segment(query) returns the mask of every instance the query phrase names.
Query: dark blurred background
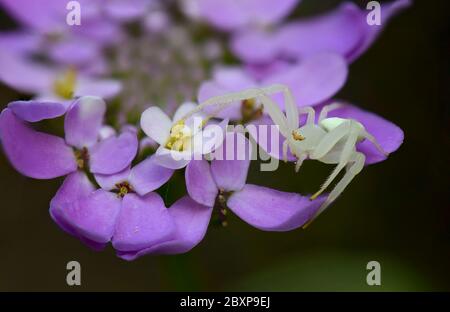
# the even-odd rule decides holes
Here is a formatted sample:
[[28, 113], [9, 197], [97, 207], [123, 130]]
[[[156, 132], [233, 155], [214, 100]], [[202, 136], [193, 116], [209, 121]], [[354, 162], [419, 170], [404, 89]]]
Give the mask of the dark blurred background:
[[[338, 96], [397, 123], [405, 131], [405, 142], [387, 161], [365, 168], [334, 205], [307, 229], [281, 233], [261, 232], [233, 216], [226, 228], [211, 226], [204, 240], [188, 254], [177, 256], [147, 256], [130, 263], [116, 257], [111, 247], [100, 253], [92, 251], [59, 229], [48, 215], [48, 205], [61, 180], [39, 181], [26, 178], [17, 173], [0, 152], [1, 225], [0, 230], [0, 291], [132, 291], [191, 290], [328, 290], [335, 291], [358, 290], [374, 291], [379, 290], [413, 291], [450, 290], [450, 274], [449, 135], [449, 60], [449, 1], [416, 1], [413, 6], [393, 19], [373, 47], [351, 66], [349, 80]], [[315, 162], [306, 162], [300, 174], [295, 175], [292, 166], [283, 166], [278, 174], [257, 172], [250, 177], [251, 182], [275, 187], [282, 190], [299, 192], [314, 191], [324, 179], [331, 168]], [[331, 9], [341, 1], [322, 1], [304, 0], [296, 15], [305, 16]], [[71, 260], [80, 261], [82, 269], [82, 286], [69, 288], [66, 283], [66, 263]], [[366, 263], [374, 259], [381, 264], [382, 286], [370, 287], [366, 285]], [[0, 107], [22, 96], [0, 84]], [[13, 22], [1, 11], [0, 28], [11, 28]], [[367, 1], [357, 1], [364, 6]]]

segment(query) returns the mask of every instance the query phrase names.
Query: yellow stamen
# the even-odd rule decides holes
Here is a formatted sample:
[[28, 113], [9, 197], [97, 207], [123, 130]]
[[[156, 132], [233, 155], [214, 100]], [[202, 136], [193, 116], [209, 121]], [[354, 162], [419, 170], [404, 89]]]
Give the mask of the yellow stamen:
[[74, 94], [75, 89], [77, 80], [77, 74], [75, 69], [71, 67], [66, 71], [64, 72], [62, 76], [56, 79], [53, 84], [53, 90], [55, 94], [62, 98], [67, 99], [72, 99]]
[[189, 148], [190, 146], [192, 133], [190, 128], [186, 126], [184, 120], [182, 119], [175, 124], [171, 129], [169, 138], [166, 143], [165, 147], [171, 150], [179, 151], [183, 151]]

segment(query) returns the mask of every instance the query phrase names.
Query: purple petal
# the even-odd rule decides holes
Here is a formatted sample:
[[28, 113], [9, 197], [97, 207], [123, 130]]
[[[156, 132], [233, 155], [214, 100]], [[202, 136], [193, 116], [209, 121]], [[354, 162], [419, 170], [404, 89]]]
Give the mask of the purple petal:
[[[366, 131], [373, 135], [384, 150], [389, 153], [396, 151], [400, 146], [403, 143], [404, 135], [403, 131], [398, 126], [387, 120], [375, 114], [358, 108], [352, 105], [346, 105], [341, 108], [332, 111], [327, 115], [330, 117], [350, 118], [360, 122], [366, 129]], [[358, 144], [357, 149], [365, 154], [366, 158], [366, 164], [373, 164], [384, 160], [387, 158], [377, 150], [371, 142], [366, 140]]]
[[207, 230], [212, 211], [210, 207], [203, 206], [197, 203], [187, 196], [185, 196], [179, 200], [168, 209], [170, 214], [174, 221], [176, 227], [175, 234], [173, 239], [139, 251], [126, 253], [118, 252], [118, 256], [126, 260], [133, 260], [146, 254], [177, 254], [187, 252], [196, 246], [203, 238]]
[[231, 49], [235, 55], [245, 62], [259, 64], [269, 62], [277, 58], [281, 52], [280, 46], [278, 43], [278, 38], [277, 33], [269, 32], [269, 31], [251, 28], [248, 28], [235, 34], [234, 35], [231, 40]]
[[14, 54], [18, 54], [22, 56], [25, 56], [38, 50], [42, 38], [37, 34], [24, 30], [25, 31], [18, 31], [0, 32], [0, 45], [3, 49], [8, 51]]
[[244, 186], [247, 178], [247, 174], [251, 159], [252, 149], [250, 143], [242, 133], [227, 133], [224, 143], [221, 146], [214, 154], [216, 159], [211, 162], [211, 171], [218, 188], [227, 191], [236, 191], [241, 190]]
[[41, 66], [18, 55], [14, 55], [7, 51], [0, 49], [0, 80], [4, 83], [11, 87], [27, 93], [37, 94], [51, 91], [53, 80], [56, 75], [56, 71], [52, 68]]
[[294, 98], [299, 106], [308, 106], [318, 104], [328, 99], [338, 92], [345, 83], [347, 78], [348, 68], [345, 60], [339, 55], [331, 53], [321, 53], [306, 59], [298, 65], [287, 70], [276, 74], [272, 76], [262, 84], [267, 85], [275, 83], [280, 83], [289, 86], [294, 96]]
[[[100, 49], [101, 47], [94, 42], [82, 39], [75, 37], [71, 37], [70, 39], [55, 43], [51, 47], [49, 52], [52, 59], [58, 63], [73, 66], [80, 66], [94, 61], [100, 57]], [[97, 95], [89, 93], [85, 95]]]
[[145, 14], [147, 10], [149, 5], [153, 1], [143, 0], [130, 0], [132, 1], [113, 0], [108, 3], [105, 7], [105, 11], [108, 15], [108, 16], [121, 22], [127, 22], [140, 17]]
[[95, 190], [93, 185], [88, 178], [84, 173], [79, 171], [75, 171], [67, 176], [55, 195], [52, 199], [50, 203], [50, 214], [52, 218], [63, 230], [72, 235], [77, 236], [74, 229], [71, 225], [64, 221], [63, 214], [63, 206], [69, 204], [79, 199], [79, 198], [86, 197]]
[[155, 193], [150, 193], [143, 197], [133, 194], [126, 195], [123, 199], [122, 208], [117, 224], [113, 239], [113, 245], [115, 249], [123, 252], [138, 251], [142, 249], [147, 248], [162, 242], [173, 239], [176, 230], [174, 221], [170, 215], [168, 210], [165, 206], [163, 201], [159, 195]]
[[65, 175], [76, 170], [77, 166], [75, 156], [72, 149], [66, 145], [63, 139], [58, 137], [33, 130], [29, 125], [17, 118], [11, 110], [7, 108], [0, 114], [0, 135], [3, 148], [10, 161], [16, 170], [27, 176], [38, 179], [49, 179]]
[[92, 96], [87, 96], [77, 99], [69, 110], [65, 118], [65, 126], [66, 142], [70, 145], [78, 148], [91, 147], [97, 142], [99, 132], [102, 126], [104, 115], [106, 111], [106, 104], [101, 98]]
[[192, 160], [186, 168], [185, 174], [186, 186], [189, 196], [197, 202], [201, 204], [209, 207], [213, 207], [215, 202], [216, 197], [218, 193], [218, 189], [212, 175], [209, 163], [205, 160]]
[[[350, 62], [358, 58], [362, 54], [370, 47], [380, 34], [391, 18], [404, 9], [410, 6], [413, 3], [409, 0], [399, 0], [388, 3], [381, 4], [381, 25], [377, 25], [371, 26], [366, 23], [363, 23], [364, 29], [364, 35], [363, 39], [356, 48], [350, 53], [346, 55]], [[368, 11], [361, 11], [361, 17], [365, 22]]]
[[[199, 89], [198, 96], [198, 101], [202, 102], [212, 97], [227, 94], [227, 93], [240, 91], [244, 89], [257, 86], [257, 82], [241, 68], [235, 67], [221, 67], [216, 69], [215, 68], [213, 79], [202, 83]], [[241, 102], [228, 106], [219, 112], [216, 116], [220, 118], [229, 118], [233, 120], [241, 119]], [[211, 108], [205, 108], [205, 112], [212, 113], [217, 109], [213, 107]]]
[[367, 25], [366, 20], [366, 11], [362, 17], [361, 11], [355, 4], [346, 2], [333, 11], [320, 16], [312, 17], [305, 20], [296, 21], [289, 24], [280, 29], [278, 43], [287, 56], [303, 59], [321, 52], [333, 52], [345, 56], [355, 49], [362, 39], [364, 35], [364, 29]]
[[119, 172], [129, 166], [136, 155], [138, 147], [138, 142], [136, 134], [129, 131], [126, 131], [117, 137], [111, 137], [100, 142], [93, 146], [89, 151], [90, 159], [89, 158], [90, 166], [90, 170], [92, 173], [103, 174], [111, 174]]
[[276, 1], [270, 0], [246, 0], [234, 1], [212, 0], [201, 0], [196, 2], [198, 9], [199, 15], [205, 19], [214, 26], [220, 29], [229, 31], [252, 24], [271, 24], [280, 20], [290, 13], [291, 11], [299, 1], [297, 0], [280, 0]]
[[157, 189], [169, 180], [172, 175], [174, 171], [170, 169], [161, 166], [157, 164], [152, 156], [149, 157], [132, 168], [129, 178], [129, 181], [134, 191], [140, 195], [144, 195], [152, 191]]
[[240, 191], [232, 194], [227, 203], [228, 207], [237, 215], [242, 219], [251, 225], [259, 229], [267, 231], [289, 231], [304, 225], [316, 212], [324, 201], [326, 197], [320, 197], [313, 201], [309, 201], [309, 196], [302, 196], [298, 194], [282, 192], [272, 189], [254, 185], [248, 184]]
[[16, 116], [25, 121], [32, 122], [37, 122], [46, 119], [50, 119], [55, 118], [61, 116], [65, 113], [67, 109], [67, 105], [64, 103], [49, 102], [29, 101], [16, 101], [8, 104], [8, 107]]
[[74, 92], [75, 96], [84, 96], [89, 95], [107, 99], [111, 98], [115, 96], [122, 90], [122, 86], [120, 82], [116, 80], [112, 79], [105, 79], [93, 78], [85, 76], [80, 76], [77, 82], [76, 88]]
[[117, 173], [108, 175], [104, 174], [95, 174], [95, 179], [96, 181], [103, 190], [109, 191], [117, 188], [116, 185], [123, 182], [127, 182], [129, 178], [130, 173], [130, 169], [129, 167], [125, 169], [124, 170]]
[[51, 0], [27, 1], [26, 6], [23, 2], [14, 0], [1, 0], [0, 3], [12, 16], [22, 23], [30, 27], [35, 28], [41, 31], [48, 31], [57, 29], [61, 27], [61, 23], [65, 21], [65, 16], [67, 13], [66, 4], [62, 5], [60, 0]]
[[79, 236], [98, 243], [106, 243], [110, 241], [114, 231], [118, 215], [121, 209], [121, 201], [116, 194], [109, 192], [100, 189], [91, 193], [87, 196], [81, 197], [74, 201], [64, 203], [59, 208], [58, 218], [72, 229]]

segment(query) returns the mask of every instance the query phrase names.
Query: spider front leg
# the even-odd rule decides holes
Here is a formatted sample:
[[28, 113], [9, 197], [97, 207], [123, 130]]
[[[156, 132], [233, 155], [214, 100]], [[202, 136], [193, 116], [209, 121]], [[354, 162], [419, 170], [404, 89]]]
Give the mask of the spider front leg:
[[[319, 196], [332, 182], [337, 176], [345, 167], [349, 162], [355, 150], [355, 146], [360, 132], [360, 129], [354, 121], [350, 120], [341, 125], [346, 125], [348, 135], [341, 153], [339, 157], [339, 161], [337, 165], [333, 171], [319, 190], [309, 198], [313, 200]], [[345, 136], [345, 133], [342, 137], [343, 130], [337, 129], [340, 127], [335, 129], [336, 133], [339, 130], [339, 132], [336, 136], [332, 131], [328, 133], [329, 136], [333, 136], [335, 140], [332, 140], [332, 142], [336, 142], [335, 144], [339, 141], [338, 137], [341, 136], [341, 138]], [[327, 140], [327, 136], [326, 136], [323, 141]], [[329, 152], [332, 147], [328, 150]]]
[[302, 165], [304, 161], [307, 157], [307, 154], [305, 153], [300, 153], [302, 154], [298, 155], [298, 158], [296, 162], [295, 169], [296, 174], [300, 169], [300, 168]]
[[342, 104], [338, 103], [332, 103], [334, 104], [327, 105], [323, 107], [319, 115], [318, 123], [319, 123], [324, 119], [326, 119], [329, 112], [337, 109], [343, 106]]
[[342, 193], [355, 176], [360, 173], [364, 166], [365, 162], [365, 154], [355, 151], [352, 155], [351, 160], [353, 163], [342, 178], [331, 192], [325, 201], [321, 206], [314, 216], [302, 227], [305, 228], [315, 220], [330, 204], [336, 200], [338, 196]]
[[373, 136], [369, 133], [367, 131], [363, 131], [360, 135], [362, 136], [366, 139], [370, 141], [376, 148], [376, 149], [386, 157], [390, 156], [389, 155], [389, 153], [385, 151], [377, 141], [374, 136]]

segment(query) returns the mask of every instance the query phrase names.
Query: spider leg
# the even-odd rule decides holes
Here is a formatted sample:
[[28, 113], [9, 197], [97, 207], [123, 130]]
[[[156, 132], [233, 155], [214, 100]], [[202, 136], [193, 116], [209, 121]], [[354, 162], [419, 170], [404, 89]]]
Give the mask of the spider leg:
[[281, 92], [283, 92], [288, 88], [284, 85], [280, 84], [274, 84], [267, 87], [259, 88], [251, 88], [241, 91], [212, 97], [199, 104], [198, 106], [183, 117], [183, 119], [187, 119], [194, 114], [202, 111], [205, 107], [214, 106], [218, 106], [217, 112], [224, 108], [228, 105], [233, 103], [258, 97], [260, 95], [265, 94], [269, 95]]
[[283, 160], [286, 164], [287, 160], [287, 156], [289, 144], [288, 139], [285, 139], [282, 146], [283, 158]]
[[314, 124], [315, 120], [315, 111], [312, 107], [307, 106], [299, 108], [299, 114], [308, 114], [306, 124], [309, 125], [310, 125]]
[[343, 106], [342, 104], [338, 103], [332, 103], [334, 104], [327, 105], [323, 107], [319, 115], [319, 119], [318, 122], [320, 123], [323, 119], [327, 118], [328, 113], [333, 110], [337, 109]]
[[290, 136], [293, 129], [290, 132], [289, 128], [290, 129], [287, 118], [286, 117], [283, 113], [279, 107], [271, 98], [264, 94], [257, 97], [261, 100], [265, 110], [271, 118], [274, 123], [274, 124], [278, 125], [281, 134], [286, 138]]
[[303, 163], [303, 161], [307, 158], [307, 154], [305, 153], [303, 153], [299, 155], [295, 166], [295, 172], [298, 172]]
[[355, 146], [357, 141], [358, 135], [360, 131], [356, 123], [350, 120], [349, 123], [349, 129], [348, 136], [345, 143], [339, 158], [339, 162], [333, 171], [318, 191], [310, 197], [310, 200], [313, 200], [319, 196], [332, 182], [345, 167], [349, 162], [355, 150]]
[[326, 134], [322, 139], [317, 145], [310, 155], [310, 159], [319, 159], [325, 156], [340, 140], [350, 132], [350, 121], [341, 124]]
[[359, 152], [355, 152], [352, 156], [352, 160], [353, 164], [352, 164], [343, 177], [338, 183], [321, 206], [314, 216], [302, 227], [305, 228], [310, 224], [341, 194], [356, 175], [363, 169], [365, 161], [365, 155]]
[[364, 138], [368, 140], [375, 146], [378, 151], [387, 157], [389, 156], [389, 153], [384, 150], [375, 138], [375, 137], [366, 131], [363, 131], [361, 134]]
[[299, 126], [299, 110], [291, 92], [289, 88], [287, 87], [286, 87], [283, 92], [284, 96], [285, 106], [286, 115], [288, 124], [291, 129], [297, 129]]

